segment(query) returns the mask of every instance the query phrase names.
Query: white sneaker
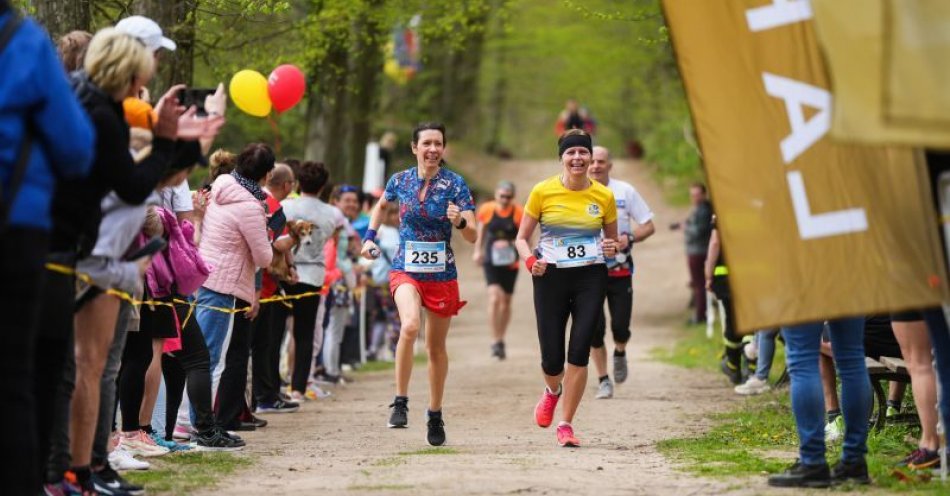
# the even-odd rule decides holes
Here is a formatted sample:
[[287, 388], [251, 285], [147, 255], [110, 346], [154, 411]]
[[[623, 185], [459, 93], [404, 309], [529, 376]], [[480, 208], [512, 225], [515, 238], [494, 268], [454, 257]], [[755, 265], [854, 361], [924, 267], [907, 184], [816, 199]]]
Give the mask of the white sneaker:
[[844, 423], [843, 416], [838, 415], [833, 421], [826, 424], [825, 431], [825, 437], [826, 443], [833, 443], [841, 440], [844, 434]]
[[134, 456], [152, 457], [165, 455], [170, 451], [169, 449], [156, 445], [152, 439], [142, 431], [138, 431], [133, 433], [122, 433], [119, 446], [130, 454]]
[[597, 394], [595, 395], [595, 399], [609, 399], [613, 397], [613, 383], [608, 379], [599, 383], [598, 390]]
[[307, 399], [323, 399], [328, 398], [332, 396], [332, 392], [323, 389], [315, 384], [310, 384], [307, 389], [305, 395]]
[[148, 470], [150, 467], [150, 463], [136, 459], [123, 448], [119, 447], [110, 452], [108, 456], [109, 463], [113, 470], [119, 471], [130, 470]]
[[770, 386], [767, 381], [759, 379], [755, 376], [751, 376], [744, 384], [741, 384], [734, 387], [735, 392], [740, 395], [756, 395], [761, 394], [770, 390]]

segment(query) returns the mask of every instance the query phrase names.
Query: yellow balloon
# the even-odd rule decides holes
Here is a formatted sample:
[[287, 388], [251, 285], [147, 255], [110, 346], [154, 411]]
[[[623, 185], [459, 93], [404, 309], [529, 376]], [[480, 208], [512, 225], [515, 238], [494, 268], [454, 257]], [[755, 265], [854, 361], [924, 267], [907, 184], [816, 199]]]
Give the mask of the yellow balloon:
[[258, 117], [266, 117], [271, 111], [272, 104], [268, 95], [267, 80], [263, 75], [256, 71], [250, 70], [241, 70], [232, 77], [229, 86], [229, 94], [231, 99], [239, 109], [250, 115]]

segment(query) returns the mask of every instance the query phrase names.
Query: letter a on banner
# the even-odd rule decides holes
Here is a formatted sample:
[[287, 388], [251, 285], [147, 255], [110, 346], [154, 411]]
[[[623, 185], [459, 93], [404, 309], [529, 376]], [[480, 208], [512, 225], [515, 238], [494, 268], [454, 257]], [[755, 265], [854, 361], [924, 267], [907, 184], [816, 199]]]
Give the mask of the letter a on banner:
[[841, 145], [828, 137], [833, 96], [814, 34], [811, 3], [806, 0], [663, 0], [663, 6], [700, 144], [723, 249], [738, 328], [743, 331], [840, 317], [873, 314], [937, 305], [947, 293], [941, 249], [933, 233], [936, 219], [929, 195], [929, 181], [916, 154], [910, 149]]

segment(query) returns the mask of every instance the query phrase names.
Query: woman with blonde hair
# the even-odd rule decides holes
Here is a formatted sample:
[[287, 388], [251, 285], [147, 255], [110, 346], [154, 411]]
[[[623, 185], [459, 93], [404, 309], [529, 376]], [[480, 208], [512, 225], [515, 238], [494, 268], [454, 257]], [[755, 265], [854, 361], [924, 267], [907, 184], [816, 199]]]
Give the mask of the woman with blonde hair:
[[158, 119], [153, 128], [152, 153], [138, 164], [134, 163], [129, 150], [130, 131], [124, 119], [122, 100], [137, 95], [154, 75], [155, 57], [138, 39], [109, 27], [98, 32], [91, 40], [85, 55], [84, 70], [73, 75], [73, 86], [96, 130], [95, 154], [91, 174], [85, 179], [62, 182], [53, 203], [54, 229], [50, 251], [78, 254], [77, 270], [91, 276], [91, 286], [78, 297], [68, 293], [67, 299], [75, 299], [75, 315], [70, 314], [68, 302], [47, 300], [44, 315], [45, 325], [75, 325], [76, 384], [70, 408], [70, 448], [73, 472], [84, 492], [94, 492], [97, 480], [92, 465], [105, 467], [104, 460], [92, 460], [92, 448], [100, 406], [101, 380], [114, 337], [121, 334], [115, 332], [119, 306], [119, 300], [105, 292], [114, 288], [130, 291], [142, 284], [141, 276], [148, 264], [148, 257], [128, 262], [122, 259], [141, 227], [145, 214], [144, 207], [118, 222], [110, 222], [101, 230], [103, 214], [101, 205], [108, 192], [113, 191], [117, 200], [130, 206], [142, 205], [166, 174], [176, 155], [176, 139], [193, 141], [178, 151], [182, 160], [198, 159], [197, 139], [215, 134], [223, 121], [193, 119], [194, 109], [183, 113], [174, 95], [182, 86], [171, 88], [158, 105]]

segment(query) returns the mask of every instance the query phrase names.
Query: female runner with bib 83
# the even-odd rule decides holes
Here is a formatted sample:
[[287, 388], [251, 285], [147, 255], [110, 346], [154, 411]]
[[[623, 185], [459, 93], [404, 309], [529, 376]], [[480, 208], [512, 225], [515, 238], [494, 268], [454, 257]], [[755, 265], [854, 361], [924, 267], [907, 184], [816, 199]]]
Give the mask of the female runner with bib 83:
[[[517, 249], [533, 277], [534, 299], [544, 378], [546, 387], [535, 409], [535, 422], [542, 428], [550, 427], [563, 387], [564, 405], [556, 433], [559, 446], [577, 447], [581, 444], [574, 435], [572, 421], [584, 392], [588, 374], [589, 350], [605, 299], [608, 277], [605, 259], [615, 257], [617, 250], [617, 213], [614, 195], [609, 188], [587, 177], [592, 155], [592, 138], [582, 130], [573, 129], [566, 132], [557, 142], [563, 172], [537, 184], [530, 193], [516, 240]], [[528, 242], [539, 224], [541, 233], [537, 250], [533, 253]], [[567, 350], [565, 350], [565, 333], [568, 317], [572, 321]]]
[[424, 122], [413, 130], [411, 148], [417, 160], [416, 166], [393, 175], [387, 183], [384, 194], [373, 210], [361, 253], [364, 258], [374, 259], [381, 254], [374, 238], [387, 205], [392, 202], [399, 202], [400, 245], [392, 262], [390, 286], [399, 314], [401, 325], [396, 354], [396, 393], [388, 426], [392, 428], [405, 428], [408, 423], [408, 387], [413, 361], [413, 346], [419, 332], [422, 308], [426, 309], [426, 340], [430, 394], [427, 415], [427, 442], [437, 447], [445, 443], [442, 402], [448, 367], [446, 340], [451, 320], [465, 304], [459, 297], [455, 257], [450, 245], [453, 226], [467, 242], [474, 243], [476, 236], [473, 199], [469, 188], [461, 176], [444, 168], [442, 159], [446, 143], [444, 125]]

